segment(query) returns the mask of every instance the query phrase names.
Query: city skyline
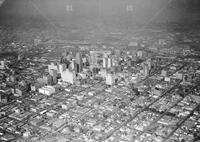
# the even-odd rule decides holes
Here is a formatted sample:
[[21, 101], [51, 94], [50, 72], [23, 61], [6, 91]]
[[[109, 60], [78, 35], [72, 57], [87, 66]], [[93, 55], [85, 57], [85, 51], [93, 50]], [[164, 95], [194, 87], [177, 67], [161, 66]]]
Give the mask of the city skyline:
[[4, 1], [0, 0], [0, 142], [199, 142], [200, 138], [200, 28], [200, 0], [55, 0], [8, 0]]

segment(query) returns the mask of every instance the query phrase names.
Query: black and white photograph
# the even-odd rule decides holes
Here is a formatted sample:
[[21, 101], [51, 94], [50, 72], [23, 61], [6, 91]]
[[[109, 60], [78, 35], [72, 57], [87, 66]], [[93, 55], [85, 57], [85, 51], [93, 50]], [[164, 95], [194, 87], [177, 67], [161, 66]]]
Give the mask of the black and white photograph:
[[200, 142], [200, 0], [0, 0], [0, 142]]

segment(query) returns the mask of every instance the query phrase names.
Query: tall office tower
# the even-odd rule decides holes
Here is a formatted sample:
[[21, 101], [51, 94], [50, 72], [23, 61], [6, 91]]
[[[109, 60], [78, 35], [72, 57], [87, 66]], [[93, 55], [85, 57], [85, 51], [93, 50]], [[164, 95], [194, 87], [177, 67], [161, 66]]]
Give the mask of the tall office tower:
[[73, 70], [76, 68], [76, 64], [75, 60], [72, 60], [70, 65], [70, 69]]
[[117, 50], [116, 53], [116, 61], [118, 67], [121, 57], [122, 54], [120, 50]]
[[57, 83], [57, 78], [58, 74], [57, 70], [52, 69], [52, 71], [51, 69], [49, 73], [52, 77], [54, 85], [55, 84]]
[[149, 68], [147, 64], [143, 64], [143, 72], [144, 76], [148, 76], [149, 74]]
[[76, 55], [76, 59], [77, 67], [77, 69], [78, 67], [77, 72], [82, 72], [83, 65], [82, 56], [82, 55], [79, 51]]
[[70, 63], [72, 59], [72, 56], [71, 55], [68, 55], [64, 57], [63, 55], [61, 58], [61, 62], [59, 63], [63, 64], [66, 64], [66, 67], [69, 68]]
[[78, 74], [80, 70], [79, 63], [78, 65], [75, 61], [74, 66], [74, 70], [76, 74]]
[[87, 58], [85, 56], [82, 60], [83, 62], [83, 66], [86, 66], [87, 64]]
[[110, 56], [108, 59], [108, 62], [107, 67], [110, 68], [112, 67], [112, 60]]
[[111, 59], [112, 63], [112, 66], [115, 67], [116, 65], [116, 60], [113, 56]]
[[90, 66], [96, 66], [97, 60], [97, 58], [95, 52], [92, 52], [91, 50], [90, 55]]
[[107, 68], [108, 64], [108, 58], [104, 57], [103, 60], [103, 68]]
[[152, 63], [151, 59], [148, 59], [147, 62], [147, 64], [149, 68], [149, 70], [151, 70], [152, 64]]

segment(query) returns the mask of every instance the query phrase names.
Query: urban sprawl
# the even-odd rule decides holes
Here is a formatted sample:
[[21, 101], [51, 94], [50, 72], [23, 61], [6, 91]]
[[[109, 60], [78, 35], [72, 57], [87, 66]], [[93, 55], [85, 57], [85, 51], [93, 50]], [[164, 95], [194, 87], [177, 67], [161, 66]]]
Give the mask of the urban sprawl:
[[146, 36], [139, 35], [134, 37], [127, 44], [98, 42], [94, 44], [86, 41], [44, 40], [39, 37], [32, 39], [30, 43], [17, 42], [15, 41], [1, 47], [2, 53], [6, 50], [9, 53], [2, 54], [0, 60], [0, 141], [27, 142], [133, 142], [192, 142], [200, 139], [200, 63], [199, 52], [192, 45], [200, 42], [199, 37], [194, 35], [187, 36], [177, 32], [164, 34], [160, 33], [156, 33], [156, 40], [152, 38], [153, 34]]

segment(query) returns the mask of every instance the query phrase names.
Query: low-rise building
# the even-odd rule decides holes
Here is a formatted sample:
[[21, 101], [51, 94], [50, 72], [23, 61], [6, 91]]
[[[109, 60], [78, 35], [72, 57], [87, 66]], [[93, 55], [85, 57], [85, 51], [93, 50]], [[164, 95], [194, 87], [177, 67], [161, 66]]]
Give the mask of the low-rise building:
[[46, 95], [48, 95], [48, 96], [56, 92], [55, 88], [52, 86], [45, 86], [43, 87], [38, 89], [39, 93]]

